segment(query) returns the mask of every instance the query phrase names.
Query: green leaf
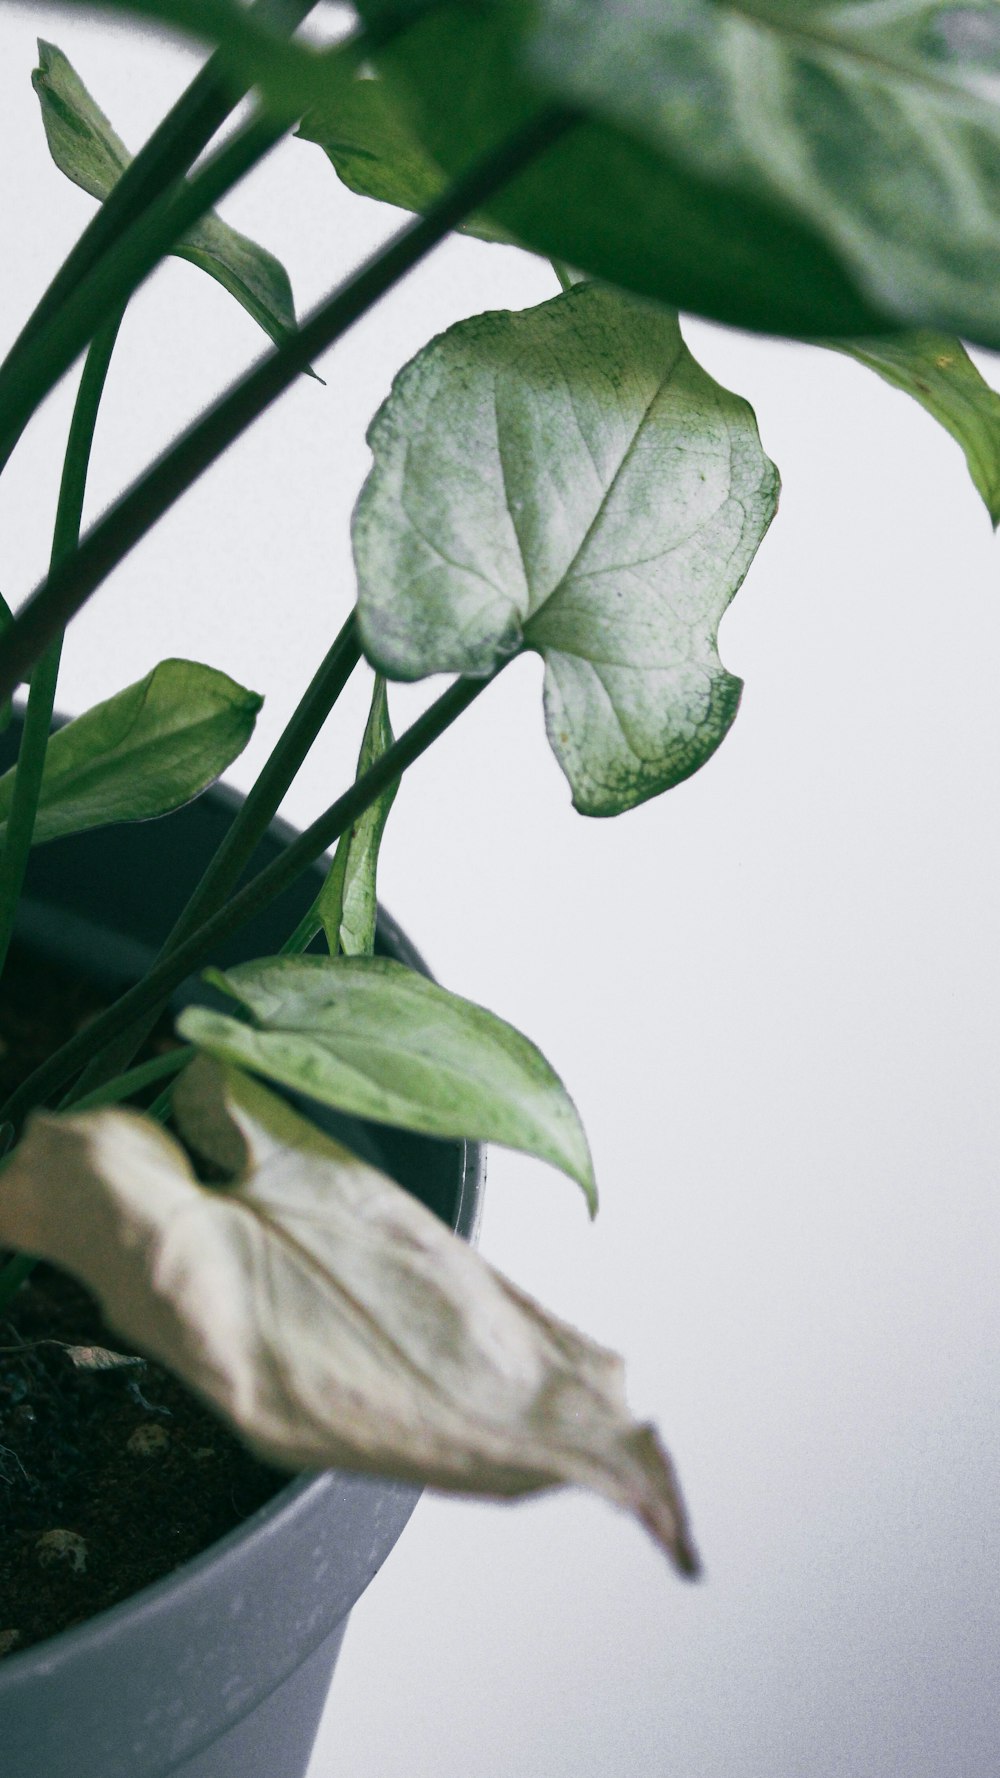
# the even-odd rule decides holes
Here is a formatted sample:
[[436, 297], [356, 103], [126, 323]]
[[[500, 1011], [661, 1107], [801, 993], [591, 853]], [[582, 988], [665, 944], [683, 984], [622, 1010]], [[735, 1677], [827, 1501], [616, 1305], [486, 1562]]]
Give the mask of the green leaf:
[[[288, 37], [291, 21], [281, 7], [247, 5], [241, 0], [102, 0], [105, 9], [160, 21], [203, 44], [217, 47], [221, 58], [242, 86], [256, 86], [270, 113], [291, 125], [309, 106], [326, 101], [333, 86], [353, 71], [358, 59], [352, 39], [320, 49]], [[92, 11], [92, 0], [77, 0], [77, 4]]]
[[963, 450], [974, 485], [981, 494], [995, 529], [1000, 522], [1000, 396], [987, 384], [958, 339], [926, 330], [910, 334], [849, 342], [828, 342], [833, 348], [857, 359], [893, 386], [913, 397], [950, 433]]
[[227, 1190], [199, 1185], [183, 1148], [148, 1119], [123, 1111], [34, 1117], [4, 1176], [0, 1205], [0, 1240], [68, 1268], [97, 1295], [111, 1327], [143, 1353], [165, 1364], [219, 1410], [261, 1456], [294, 1470], [348, 1469], [490, 1497], [512, 1497], [567, 1483], [584, 1485], [634, 1514], [683, 1574], [697, 1572], [697, 1560], [672, 1465], [652, 1426], [637, 1423], [626, 1408], [622, 1361], [530, 1301], [400, 1186], [323, 1135], [259, 1084], [200, 1059], [177, 1088], [175, 1107], [187, 1144], [235, 1176]]
[[[53, 45], [39, 41], [39, 66], [31, 78], [40, 102], [49, 149], [58, 168], [77, 185], [103, 202], [132, 158], [62, 52]], [[228, 290], [274, 342], [281, 343], [297, 325], [289, 279], [278, 259], [210, 212], [176, 246], [173, 253], [201, 268]]]
[[[736, 325], [796, 336], [874, 335], [886, 321], [814, 228], [764, 193], [730, 190], [604, 118], [591, 118], [580, 123], [488, 205], [488, 217], [525, 246], [624, 288]], [[371, 58], [407, 110], [410, 129], [431, 161], [452, 179], [552, 101], [552, 87], [531, 76], [526, 38], [536, 21], [534, 0], [510, 0], [484, 7], [440, 0], [425, 18]], [[367, 19], [383, 11], [371, 0], [358, 7]]]
[[1000, 9], [994, 0], [898, 0], [889, 6], [856, 0], [733, 0], [727, 5], [688, 0], [538, 0], [532, 66], [549, 89], [592, 110], [726, 191], [760, 197], [822, 238], [875, 307], [899, 326], [933, 325], [992, 346], [1000, 345], [997, 289], [1000, 284]]
[[310, 955], [262, 960], [206, 977], [249, 1009], [253, 1025], [201, 1007], [188, 1007], [177, 1022], [180, 1033], [219, 1059], [241, 1065], [332, 1106], [361, 1117], [436, 1136], [492, 1141], [542, 1157], [582, 1184], [593, 1213], [596, 1200], [590, 1155], [578, 1115], [559, 1079], [534, 1045], [505, 1022], [392, 960], [371, 957], [335, 958]]
[[432, 343], [401, 373], [368, 434], [375, 462], [356, 509], [354, 528], [361, 638], [371, 662], [391, 677], [411, 679], [439, 671], [484, 675], [524, 648], [538, 651], [546, 662], [545, 705], [548, 737], [584, 814], [618, 814], [697, 771], [718, 745], [735, 716], [741, 685], [719, 662], [715, 631], [775, 511], [778, 475], [760, 447], [752, 410], [703, 372], [681, 340], [676, 317], [595, 285], [580, 285], [531, 311], [490, 314], [461, 323]]
[[[358, 821], [340, 837], [332, 866], [316, 902], [316, 914], [322, 923], [331, 955], [369, 955], [373, 952], [377, 915], [377, 866], [383, 831], [399, 785], [398, 779], [358, 817]], [[376, 674], [370, 712], [359, 757], [356, 776], [360, 778], [392, 744], [394, 738], [389, 717], [385, 679]]]
[[[241, 753], [252, 733], [262, 699], [213, 668], [190, 661], [173, 659], [161, 663], [143, 678], [54, 732], [49, 741], [34, 836], [35, 844], [113, 822], [145, 819], [165, 814], [200, 794]], [[9, 814], [15, 774], [11, 769], [0, 778], [0, 839]]]
[[[448, 177], [425, 150], [411, 126], [404, 101], [391, 78], [363, 77], [336, 87], [324, 103], [307, 114], [296, 135], [322, 146], [343, 183], [354, 192], [414, 212], [422, 212], [447, 189]], [[462, 232], [490, 241], [511, 242], [508, 232], [485, 219], [476, 219], [464, 225]]]
[[[14, 614], [4, 596], [0, 593], [0, 639], [14, 621]], [[4, 733], [8, 728], [12, 719], [13, 711], [12, 697], [8, 697], [0, 702], [0, 734]]]

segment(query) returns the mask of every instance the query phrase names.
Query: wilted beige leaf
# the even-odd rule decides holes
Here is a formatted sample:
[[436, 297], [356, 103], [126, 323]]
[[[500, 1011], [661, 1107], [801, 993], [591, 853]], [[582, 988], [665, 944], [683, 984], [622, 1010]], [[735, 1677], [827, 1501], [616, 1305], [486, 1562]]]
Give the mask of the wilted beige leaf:
[[142, 1351], [164, 1362], [214, 1404], [263, 1456], [293, 1468], [338, 1467], [386, 1474], [451, 1490], [494, 1496], [517, 1495], [564, 1483], [584, 1484], [637, 1515], [683, 1573], [696, 1573], [697, 1561], [669, 1458], [651, 1427], [634, 1422], [625, 1403], [621, 1361], [526, 1298], [397, 1184], [335, 1143], [242, 1072], [199, 1058], [175, 1093], [180, 1122], [192, 1149], [238, 1173], [230, 1190], [201, 1186], [179, 1144], [143, 1116], [114, 1108], [73, 1116], [37, 1115], [0, 1180], [0, 1240], [66, 1266], [95, 1290], [111, 1323]]

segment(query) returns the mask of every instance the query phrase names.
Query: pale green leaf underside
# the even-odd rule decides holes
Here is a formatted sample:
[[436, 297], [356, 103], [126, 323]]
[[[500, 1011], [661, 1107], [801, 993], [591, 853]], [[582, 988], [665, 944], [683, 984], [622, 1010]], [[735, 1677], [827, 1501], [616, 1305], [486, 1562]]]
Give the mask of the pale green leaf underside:
[[[54, 732], [49, 741], [34, 834], [35, 844], [108, 823], [151, 818], [167, 813], [199, 794], [241, 753], [251, 735], [262, 700], [219, 671], [195, 662], [173, 659], [161, 663], [143, 678]], [[0, 840], [12, 805], [14, 770], [0, 776]]]
[[566, 1483], [587, 1486], [635, 1515], [684, 1574], [698, 1566], [673, 1468], [652, 1427], [635, 1422], [626, 1405], [621, 1361], [522, 1295], [406, 1191], [316, 1130], [257, 1082], [200, 1058], [178, 1088], [174, 1107], [186, 1142], [236, 1175], [226, 1190], [199, 1185], [183, 1148], [151, 1121], [122, 1110], [35, 1118], [5, 1173], [0, 1198], [0, 1240], [63, 1265], [94, 1290], [111, 1325], [141, 1351], [163, 1362], [229, 1419], [258, 1453], [293, 1470], [338, 1467], [492, 1497], [515, 1496]]
[[905, 0], [889, 5], [853, 0], [738, 0], [726, 6], [690, 0], [539, 0], [535, 66], [552, 88], [594, 109], [707, 177], [785, 207], [827, 240], [871, 299], [902, 325], [931, 323], [987, 344], [1000, 345], [1000, 78], [1000, 8], [991, 0], [961, 4]]
[[[40, 102], [49, 149], [56, 164], [67, 177], [102, 203], [132, 158], [62, 52], [53, 45], [39, 41], [39, 66], [31, 78]], [[210, 212], [175, 246], [174, 253], [200, 267], [231, 293], [273, 341], [280, 343], [296, 325], [294, 304], [287, 272], [273, 255]]]
[[[421, 214], [444, 192], [450, 180], [423, 146], [410, 124], [405, 105], [390, 79], [362, 78], [332, 88], [328, 101], [305, 116], [297, 135], [322, 146], [341, 180], [351, 191]], [[464, 224], [461, 231], [488, 241], [510, 242], [511, 235], [486, 219], [474, 219]]]
[[[398, 789], [398, 779], [369, 806], [339, 840], [335, 856], [316, 903], [316, 913], [322, 924], [331, 955], [369, 955], [373, 952], [377, 919], [377, 867], [383, 832]], [[393, 742], [384, 677], [376, 674], [368, 720], [359, 755], [356, 777], [361, 778]]]
[[911, 396], [947, 430], [963, 450], [973, 483], [982, 497], [995, 528], [1000, 522], [1000, 395], [987, 384], [958, 340], [924, 329], [911, 334], [866, 340], [831, 342], [833, 348], [857, 359], [893, 386]]
[[703, 765], [735, 717], [741, 685], [718, 660], [716, 629], [774, 513], [778, 484], [747, 403], [716, 385], [687, 351], [674, 316], [595, 285], [581, 285], [526, 313], [492, 313], [459, 324], [431, 344], [401, 373], [368, 434], [375, 463], [356, 509], [354, 528], [361, 636], [369, 659], [390, 677], [412, 679], [438, 671], [485, 675], [522, 648], [539, 651], [546, 663], [545, 702], [548, 736], [581, 812], [615, 814], [677, 783]]
[[311, 956], [277, 958], [243, 965], [210, 978], [251, 1011], [252, 1025], [202, 1007], [188, 1007], [177, 1023], [180, 1034], [223, 1061], [235, 1063], [356, 1116], [437, 1136], [492, 1141], [544, 1158], [582, 1184], [593, 1211], [596, 1199], [590, 1155], [578, 1115], [560, 1080], [534, 1045], [505, 1022], [392, 960], [371, 957], [335, 958]]

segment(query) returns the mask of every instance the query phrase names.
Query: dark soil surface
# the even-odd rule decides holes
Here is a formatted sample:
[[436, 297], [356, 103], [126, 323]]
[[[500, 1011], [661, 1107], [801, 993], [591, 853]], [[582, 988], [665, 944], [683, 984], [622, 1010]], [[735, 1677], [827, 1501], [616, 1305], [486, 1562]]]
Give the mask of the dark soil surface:
[[[289, 1478], [252, 1458], [235, 1438], [163, 1368], [127, 1353], [103, 1323], [95, 1302], [82, 1287], [50, 1266], [40, 1266], [0, 1316], [0, 1655], [23, 1649], [116, 1603], [195, 1556], [266, 1502]], [[0, 1087], [4, 1096], [52, 1049], [106, 1002], [93, 984], [68, 984], [52, 966], [31, 954], [12, 955], [0, 994]], [[168, 1028], [153, 1039], [153, 1051], [171, 1042]]]

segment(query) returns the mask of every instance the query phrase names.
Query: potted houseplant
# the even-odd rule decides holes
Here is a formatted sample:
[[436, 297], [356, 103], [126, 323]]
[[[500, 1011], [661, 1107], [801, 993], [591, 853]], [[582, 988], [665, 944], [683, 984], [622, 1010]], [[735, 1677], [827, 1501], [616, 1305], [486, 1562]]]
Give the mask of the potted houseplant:
[[[377, 833], [399, 771], [520, 649], [546, 657], [548, 735], [580, 808], [608, 815], [645, 800], [694, 771], [719, 743], [735, 712], [738, 686], [719, 664], [713, 637], [723, 611], [765, 530], [777, 496], [750, 414], [694, 364], [670, 314], [645, 299], [669, 300], [757, 328], [830, 337], [903, 385], [964, 438], [981, 491], [995, 498], [988, 447], [995, 426], [993, 400], [953, 340], [898, 335], [901, 319], [957, 329], [991, 343], [985, 305], [916, 276], [880, 218], [877, 276], [870, 275], [871, 217], [838, 192], [825, 235], [820, 221], [831, 194], [744, 195], [750, 176], [733, 148], [732, 167], [715, 140], [678, 174], [670, 108], [661, 116], [635, 68], [654, 69], [656, 33], [643, 38], [644, 21], [591, 16], [586, 8], [435, 8], [417, 22], [365, 7], [366, 37], [334, 52], [291, 46], [270, 21], [231, 8], [195, 9], [222, 44], [226, 76], [260, 81], [266, 109], [182, 190], [147, 188], [141, 212], [108, 248], [114, 205], [105, 210], [105, 251], [59, 286], [33, 337], [27, 333], [11, 358], [4, 412], [10, 449], [21, 425], [58, 374], [89, 343], [89, 390], [99, 384], [117, 307], [149, 264], [179, 238], [185, 251], [231, 287], [280, 342], [267, 368], [147, 477], [78, 551], [64, 505], [53, 574], [9, 632], [7, 668], [11, 684], [33, 667], [37, 711], [51, 695], [54, 634], [158, 511], [290, 377], [448, 225], [522, 240], [559, 260], [565, 295], [518, 316], [491, 315], [454, 329], [426, 349], [398, 381], [371, 434], [374, 465], [354, 525], [361, 639], [373, 664], [398, 680], [445, 671], [459, 676], [398, 747], [389, 737], [378, 683], [357, 788], [202, 938], [187, 938], [152, 984], [82, 1035], [9, 1109], [13, 1138], [29, 1110], [78, 1077], [78, 1094], [113, 1095], [128, 1078], [137, 1027], [177, 985], [206, 963], [238, 915], [339, 834], [354, 834], [341, 849], [318, 912], [289, 942], [312, 938], [317, 919], [339, 955], [307, 964], [252, 962], [226, 975], [234, 1001], [183, 1015], [179, 1030], [204, 1055], [175, 1103], [190, 1146], [252, 1196], [254, 1116], [281, 1122], [283, 1145], [296, 1147], [281, 1109], [248, 1079], [309, 1091], [351, 1111], [418, 1122], [439, 1134], [523, 1142], [590, 1184], [576, 1125], [560, 1087], [533, 1052], [480, 1015], [368, 959]], [[131, 1242], [159, 1190], [188, 1192], [214, 1215], [227, 1207], [217, 1188], [193, 1184], [181, 1154], [133, 1117], [99, 1105], [58, 1120], [37, 1119], [13, 1150], [6, 1171], [6, 1241], [79, 1261], [79, 1227], [101, 1230], [100, 1251], [86, 1261], [123, 1338], [166, 1359], [226, 1411], [245, 1399], [261, 1352], [245, 1361], [232, 1335], [206, 1372], [204, 1343], [218, 1323], [218, 1297], [211, 1287], [195, 1291], [211, 1317], [191, 1333], [194, 1304], [179, 1314], [170, 1295], [130, 1310], [137, 1265], [122, 1270], [114, 1242]], [[348, 184], [429, 213], [424, 229], [391, 250], [321, 316], [295, 337], [279, 267], [214, 224], [192, 240], [198, 216], [291, 120], [320, 142]], [[418, 1106], [351, 1097], [329, 1057], [354, 1040], [363, 1014], [347, 1000], [378, 983], [374, 1048], [405, 1044], [408, 994], [424, 1031], [430, 1008], [458, 1022], [437, 1032], [433, 1056], [502, 1087], [501, 1055], [523, 1069], [500, 1110], [447, 1079], [447, 1115], [422, 1082]], [[242, 1432], [286, 1463], [359, 1463], [417, 1478], [485, 1488], [539, 1481], [511, 1451], [475, 1476], [461, 1439], [448, 1456], [370, 1448], [377, 1412], [370, 1403], [358, 1444], [346, 1444], [344, 1425], [325, 1432], [322, 1452], [243, 1420]], [[58, 51], [43, 50], [38, 84], [52, 146], [65, 171], [103, 198], [122, 173], [119, 146]], [[80, 822], [79, 799], [57, 797], [82, 759], [82, 777], [98, 776], [97, 820], [160, 811], [135, 798], [153, 778], [107, 739], [121, 705], [48, 749], [50, 818]], [[604, 1471], [608, 1491], [629, 1492], [647, 1518], [653, 1500], [635, 1494], [635, 1458], [656, 1469], [661, 1534], [683, 1567], [694, 1565], [670, 1471], [625, 1428], [627, 1465]], [[113, 1144], [144, 1134], [153, 1175], [135, 1212]], [[66, 1209], [45, 1204], [45, 1186], [71, 1180], [81, 1220], [65, 1250]], [[353, 625], [332, 662], [313, 717], [358, 645]], [[477, 68], [465, 111], [442, 97], [460, 90], [456, 69]], [[164, 730], [191, 704], [191, 670]], [[184, 171], [198, 150], [189, 101]], [[741, 266], [713, 258], [713, 227]], [[613, 195], [593, 198], [596, 155]], [[168, 1069], [187, 1052], [153, 1060], [142, 1076]], [[349, 1040], [336, 1032], [333, 1012], [349, 1010]], [[665, 205], [675, 233], [666, 247], [659, 223]], [[362, 906], [361, 939], [352, 926], [353, 893]], [[633, 199], [648, 192], [657, 227]], [[246, 722], [247, 694], [227, 691]], [[129, 1148], [124, 1168], [130, 1183], [137, 1158]]]

